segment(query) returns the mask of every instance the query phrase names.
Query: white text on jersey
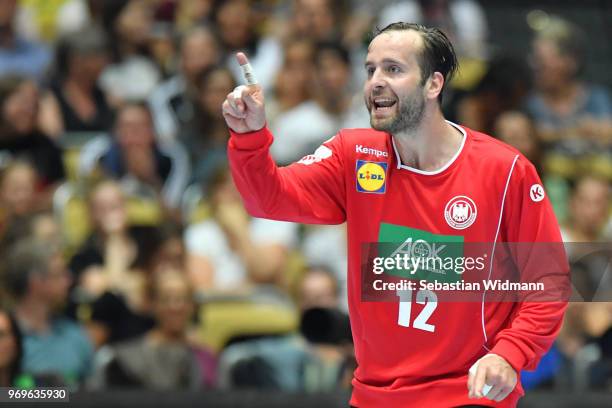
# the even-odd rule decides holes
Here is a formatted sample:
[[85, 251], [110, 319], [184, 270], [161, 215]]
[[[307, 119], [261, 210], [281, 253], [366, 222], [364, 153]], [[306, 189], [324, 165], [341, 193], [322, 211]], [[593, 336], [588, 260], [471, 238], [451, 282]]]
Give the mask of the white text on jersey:
[[365, 147], [361, 145], [355, 145], [355, 151], [356, 153], [360, 153], [374, 155], [378, 158], [379, 157], [388, 157], [388, 153], [384, 151], [378, 150], [373, 148]]

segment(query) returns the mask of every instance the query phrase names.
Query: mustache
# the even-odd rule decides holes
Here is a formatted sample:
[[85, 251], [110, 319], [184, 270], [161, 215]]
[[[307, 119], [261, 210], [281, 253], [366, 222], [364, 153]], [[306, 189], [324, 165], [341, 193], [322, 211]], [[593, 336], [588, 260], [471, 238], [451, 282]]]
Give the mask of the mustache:
[[370, 94], [370, 99], [372, 99], [376, 97], [384, 96], [391, 97], [397, 99], [397, 96], [392, 92], [388, 92], [386, 89], [382, 88], [375, 88]]

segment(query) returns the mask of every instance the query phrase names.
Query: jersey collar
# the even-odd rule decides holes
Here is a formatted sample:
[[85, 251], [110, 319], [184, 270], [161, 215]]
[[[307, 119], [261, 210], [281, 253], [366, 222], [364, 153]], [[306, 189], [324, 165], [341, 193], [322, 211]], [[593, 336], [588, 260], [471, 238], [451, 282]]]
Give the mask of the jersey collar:
[[410, 171], [418, 174], [431, 176], [433, 175], [437, 175], [443, 172], [453, 164], [457, 159], [463, 150], [467, 139], [467, 132], [460, 126], [450, 121], [446, 120], [446, 122], [461, 132], [463, 136], [461, 144], [458, 150], [448, 162], [443, 166], [439, 169], [431, 171], [427, 171], [408, 166], [401, 163], [401, 159], [393, 137], [391, 135], [391, 139], [396, 158], [397, 166], [397, 170], [402, 169]]

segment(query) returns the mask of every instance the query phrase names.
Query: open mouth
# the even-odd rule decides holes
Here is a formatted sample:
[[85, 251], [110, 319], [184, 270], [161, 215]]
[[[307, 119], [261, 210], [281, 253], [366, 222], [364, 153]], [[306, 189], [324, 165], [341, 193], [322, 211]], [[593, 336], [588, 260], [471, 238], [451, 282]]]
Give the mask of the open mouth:
[[372, 100], [372, 109], [374, 112], [378, 112], [383, 113], [391, 110], [394, 105], [396, 104], [396, 100], [390, 98], [382, 97], [377, 97]]

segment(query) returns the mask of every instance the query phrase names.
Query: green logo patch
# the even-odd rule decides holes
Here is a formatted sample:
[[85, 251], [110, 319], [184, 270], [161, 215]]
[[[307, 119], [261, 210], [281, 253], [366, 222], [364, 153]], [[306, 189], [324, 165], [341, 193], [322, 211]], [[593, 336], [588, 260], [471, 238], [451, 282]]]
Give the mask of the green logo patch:
[[394, 265], [390, 268], [385, 266], [385, 273], [391, 275], [407, 279], [447, 282], [457, 282], [462, 280], [462, 274], [457, 272], [457, 264], [462, 264], [464, 252], [464, 236], [434, 234], [427, 231], [381, 222], [378, 240], [378, 256], [393, 259], [388, 265]]

